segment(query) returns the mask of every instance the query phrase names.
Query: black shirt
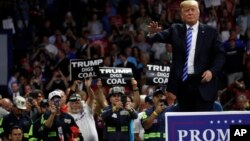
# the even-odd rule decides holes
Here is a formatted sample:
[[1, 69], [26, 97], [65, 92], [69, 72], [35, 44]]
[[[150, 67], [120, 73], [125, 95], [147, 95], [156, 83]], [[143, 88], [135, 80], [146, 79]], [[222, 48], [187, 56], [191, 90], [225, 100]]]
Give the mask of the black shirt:
[[[79, 129], [77, 125], [72, 116], [66, 113], [62, 112], [61, 113], [61, 114], [57, 116], [55, 116], [53, 123], [51, 127], [52, 128], [48, 128], [43, 125], [41, 126], [44, 126], [42, 133], [43, 133], [43, 140], [50, 141], [60, 141], [59, 133], [60, 135], [60, 132], [63, 136], [64, 140], [68, 140], [68, 139], [72, 133], [71, 128], [73, 127], [77, 127]], [[43, 115], [44, 121], [48, 119], [51, 113], [52, 112], [47, 112]], [[40, 122], [43, 123], [45, 122]]]

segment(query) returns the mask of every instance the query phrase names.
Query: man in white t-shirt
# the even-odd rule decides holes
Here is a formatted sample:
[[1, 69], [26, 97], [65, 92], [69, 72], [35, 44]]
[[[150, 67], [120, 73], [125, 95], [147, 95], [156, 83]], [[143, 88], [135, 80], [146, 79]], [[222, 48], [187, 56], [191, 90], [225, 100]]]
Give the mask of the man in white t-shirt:
[[95, 100], [94, 97], [94, 93], [92, 89], [90, 87], [92, 81], [90, 80], [92, 79], [87, 79], [89, 80], [85, 80], [85, 84], [88, 96], [86, 103], [81, 100], [81, 96], [79, 94], [75, 93], [70, 96], [69, 99], [68, 105], [69, 105], [68, 113], [75, 119], [76, 124], [77, 124], [84, 139], [84, 140], [89, 141], [98, 141], [98, 136], [93, 115], [94, 113], [93, 108], [94, 110], [94, 104]]

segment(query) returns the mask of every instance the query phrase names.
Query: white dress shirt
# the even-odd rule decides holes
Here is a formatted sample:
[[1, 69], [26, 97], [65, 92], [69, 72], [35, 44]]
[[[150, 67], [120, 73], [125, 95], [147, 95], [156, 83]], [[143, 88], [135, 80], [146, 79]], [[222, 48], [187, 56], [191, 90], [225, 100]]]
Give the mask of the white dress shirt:
[[[194, 71], [194, 61], [195, 53], [196, 45], [198, 30], [199, 22], [196, 23], [196, 24], [192, 26], [193, 30], [192, 31], [192, 36], [191, 47], [188, 58], [188, 74], [192, 74], [196, 73]], [[187, 29], [191, 26], [187, 25], [186, 24], [187, 28]]]

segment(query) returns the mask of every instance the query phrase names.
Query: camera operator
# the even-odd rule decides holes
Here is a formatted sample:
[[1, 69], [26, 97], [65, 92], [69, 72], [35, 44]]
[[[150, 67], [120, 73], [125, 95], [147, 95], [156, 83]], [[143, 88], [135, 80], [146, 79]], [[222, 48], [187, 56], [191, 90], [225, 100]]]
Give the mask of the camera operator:
[[[42, 129], [41, 127], [39, 132], [41, 132], [43, 136], [42, 137], [43, 140], [50, 141], [60, 140], [61, 141], [72, 140], [71, 138], [73, 133], [75, 134], [73, 130], [71, 129], [75, 129], [79, 130], [79, 129], [73, 117], [67, 113], [61, 111], [60, 108], [63, 102], [61, 94], [59, 90], [55, 90], [51, 92], [50, 92], [48, 97], [49, 103], [49, 111], [44, 113], [42, 116], [41, 121], [43, 127]], [[74, 139], [78, 139], [78, 137], [81, 141], [81, 137], [80, 132], [79, 135], [75, 138], [74, 136]]]
[[105, 122], [104, 137], [107, 141], [129, 141], [130, 139], [130, 121], [137, 118], [137, 113], [133, 108], [132, 98], [128, 98], [124, 93], [124, 89], [120, 88], [122, 87], [115, 87], [111, 88], [109, 92], [108, 97], [109, 106], [105, 107], [101, 116]]
[[157, 141], [165, 141], [165, 124], [162, 123], [165, 123], [165, 112], [171, 112], [176, 111], [176, 107], [174, 106], [167, 106], [166, 96], [165, 96], [163, 91], [160, 89], [156, 89], [153, 94], [153, 104], [154, 106], [148, 109], [144, 112], [142, 114], [142, 124], [145, 131], [144, 136], [144, 141], [154, 140]]

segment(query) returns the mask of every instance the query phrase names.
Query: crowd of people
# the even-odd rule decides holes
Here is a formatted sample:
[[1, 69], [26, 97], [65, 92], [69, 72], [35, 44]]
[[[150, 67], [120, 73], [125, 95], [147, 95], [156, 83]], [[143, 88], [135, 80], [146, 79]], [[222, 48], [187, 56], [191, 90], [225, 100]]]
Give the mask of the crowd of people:
[[[181, 0], [84, 0], [17, 0], [6, 3], [6, 7], [13, 7], [13, 13], [6, 8], [3, 16], [12, 17], [16, 31], [13, 37], [13, 62], [6, 92], [1, 92], [2, 98], [0, 102], [0, 131], [1, 139], [14, 141], [21, 134], [23, 140], [59, 140], [114, 141], [127, 141], [134, 138], [136, 141], [163, 138], [161, 130], [165, 130], [160, 121], [164, 121], [164, 112], [179, 111], [215, 111], [238, 110], [249, 110], [250, 88], [250, 12], [249, 1], [239, 0], [218, 0], [215, 5], [209, 5], [206, 1], [200, 0], [180, 4]], [[95, 58], [103, 58], [103, 67], [119, 67], [132, 68], [133, 74], [131, 81], [131, 86], [122, 87], [118, 86], [104, 86], [100, 78], [96, 79], [88, 78], [81, 80], [70, 80], [70, 72], [69, 67], [71, 59], [92, 59]], [[170, 65], [172, 70], [167, 88], [154, 85], [148, 85], [146, 81], [146, 64]], [[188, 58], [187, 76], [182, 75], [186, 57], [184, 48], [187, 29], [185, 25], [193, 27], [193, 36], [191, 46], [191, 53], [194, 57]], [[197, 40], [196, 49], [192, 48]], [[144, 137], [140, 132], [145, 129]], [[156, 118], [159, 122], [155, 123]], [[158, 133], [153, 135], [151, 132]]]

